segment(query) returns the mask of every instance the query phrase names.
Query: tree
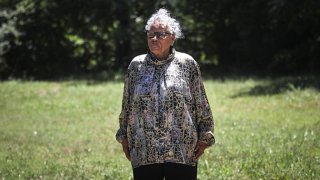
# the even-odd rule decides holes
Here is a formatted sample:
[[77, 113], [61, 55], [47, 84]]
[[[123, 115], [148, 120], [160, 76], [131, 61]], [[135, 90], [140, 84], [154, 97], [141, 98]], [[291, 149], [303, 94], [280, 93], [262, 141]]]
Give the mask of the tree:
[[256, 1], [252, 0], [237, 1], [233, 0], [210, 0], [206, 1], [188, 0], [163, 0], [149, 1], [121, 0], [117, 1], [95, 0], [89, 1], [83, 0], [71, 1], [49, 0], [0, 0], [0, 75], [3, 80], [11, 77], [44, 79], [78, 75], [105, 73], [126, 69], [131, 59], [135, 56], [146, 52], [147, 46], [144, 30], [145, 23], [152, 13], [161, 7], [165, 7], [171, 11], [174, 17], [180, 21], [186, 38], [175, 43], [177, 49], [188, 53], [196, 58], [205, 71], [224, 72], [277, 73], [288, 74], [308, 72], [317, 73], [320, 68], [319, 57], [320, 47], [319, 43], [320, 31], [320, 3], [316, 0], [305, 1], [269, 0]]

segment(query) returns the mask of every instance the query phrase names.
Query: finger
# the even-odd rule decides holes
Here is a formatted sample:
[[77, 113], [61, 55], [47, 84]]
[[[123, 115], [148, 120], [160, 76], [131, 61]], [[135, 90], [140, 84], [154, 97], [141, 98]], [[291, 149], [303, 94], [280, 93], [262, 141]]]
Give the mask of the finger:
[[204, 152], [205, 148], [206, 147], [201, 146], [197, 146], [195, 152], [195, 158], [197, 161]]
[[198, 151], [195, 155], [195, 160], [197, 160], [201, 157], [204, 152], [202, 151]]
[[195, 160], [198, 160], [200, 156], [200, 151], [196, 151], [194, 157]]
[[125, 154], [126, 158], [130, 161], [131, 161], [131, 158], [129, 148], [128, 141], [126, 138], [124, 141], [123, 139], [122, 145], [123, 151]]
[[199, 145], [197, 144], [195, 148], [195, 152], [197, 152], [199, 149]]
[[122, 142], [122, 146], [124, 147], [128, 147], [128, 140], [126, 139], [125, 138]]
[[130, 161], [131, 161], [131, 158], [130, 153], [128, 148], [124, 147], [123, 146], [123, 150], [127, 159]]
[[126, 154], [125, 152], [126, 158], [130, 161], [131, 161], [131, 157], [128, 151]]

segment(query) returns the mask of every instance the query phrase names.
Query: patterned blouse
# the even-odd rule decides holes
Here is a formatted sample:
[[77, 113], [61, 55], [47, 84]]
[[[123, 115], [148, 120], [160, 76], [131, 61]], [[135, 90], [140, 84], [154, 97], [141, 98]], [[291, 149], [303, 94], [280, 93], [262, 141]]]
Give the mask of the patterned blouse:
[[198, 64], [190, 55], [176, 51], [172, 48], [171, 53], [166, 61], [160, 61], [150, 53], [135, 57], [129, 65], [125, 80], [122, 106], [122, 110], [119, 118], [120, 124], [120, 128], [117, 132], [116, 137], [119, 142], [126, 138], [128, 138], [131, 161], [133, 168], [143, 165], [168, 162], [181, 163], [189, 165], [196, 165], [196, 160], [194, 160], [194, 153], [197, 141], [201, 141], [210, 146], [215, 142], [213, 133], [214, 125], [211, 111], [204, 88]]

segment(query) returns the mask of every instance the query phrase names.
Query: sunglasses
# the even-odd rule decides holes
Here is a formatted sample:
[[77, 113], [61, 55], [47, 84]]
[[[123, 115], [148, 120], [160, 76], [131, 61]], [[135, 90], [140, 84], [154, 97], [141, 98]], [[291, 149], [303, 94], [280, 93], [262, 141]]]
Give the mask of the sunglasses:
[[155, 37], [156, 35], [157, 39], [165, 39], [167, 36], [172, 34], [173, 33], [165, 32], [159, 32], [147, 31], [147, 37], [150, 38], [150, 39]]

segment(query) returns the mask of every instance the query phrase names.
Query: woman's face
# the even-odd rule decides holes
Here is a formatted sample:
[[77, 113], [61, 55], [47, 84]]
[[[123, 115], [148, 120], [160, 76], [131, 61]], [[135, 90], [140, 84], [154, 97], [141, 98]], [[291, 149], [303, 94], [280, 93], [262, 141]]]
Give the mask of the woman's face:
[[170, 51], [170, 47], [173, 43], [175, 39], [174, 35], [170, 33], [167, 27], [165, 27], [162, 25], [157, 21], [155, 21], [148, 32], [147, 33], [148, 45], [149, 49], [158, 59], [162, 60], [166, 58], [169, 55]]

